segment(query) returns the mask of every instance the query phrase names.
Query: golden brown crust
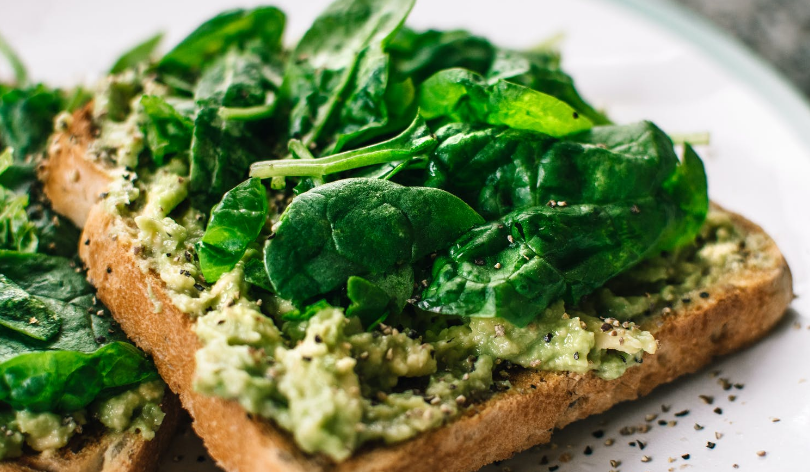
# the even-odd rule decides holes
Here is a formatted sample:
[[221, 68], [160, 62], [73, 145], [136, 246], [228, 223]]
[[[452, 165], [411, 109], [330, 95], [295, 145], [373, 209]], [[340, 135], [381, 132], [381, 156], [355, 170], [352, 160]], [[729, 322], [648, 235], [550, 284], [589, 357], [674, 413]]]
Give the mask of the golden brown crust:
[[[127, 238], [114, 236], [114, 218], [98, 206], [91, 210], [83, 235], [90, 243], [80, 248], [80, 255], [88, 266], [90, 279], [99, 289], [99, 295], [136, 344], [154, 356], [159, 371], [193, 416], [195, 430], [203, 438], [212, 456], [228, 471], [419, 471], [470, 471], [550, 439], [553, 430], [607, 409], [619, 402], [634, 399], [669, 381], [705, 366], [713, 357], [738, 350], [762, 337], [781, 317], [793, 297], [790, 270], [775, 244], [770, 239], [766, 249], [774, 266], [730, 274], [723, 282], [708, 288], [709, 298], [697, 298], [687, 310], [648, 322], [644, 328], [652, 331], [661, 344], [657, 354], [644, 356], [644, 362], [615, 381], [608, 381], [589, 375], [525, 371], [515, 376], [510, 390], [468, 410], [464, 416], [443, 427], [398, 445], [366, 449], [337, 466], [326, 460], [301, 453], [286, 434], [273, 427], [270, 422], [250, 418], [236, 402], [202, 396], [193, 390], [194, 356], [199, 344], [188, 316], [173, 307], [157, 274], [141, 272]], [[748, 233], [762, 233], [762, 229], [738, 215], [731, 215], [736, 225]], [[162, 305], [162, 310], [156, 313], [149, 291]], [[60, 159], [65, 153], [56, 153], [50, 159]], [[93, 165], [84, 159], [78, 165]]]
[[66, 447], [59, 450], [40, 453], [28, 453], [18, 459], [0, 462], [0, 472], [148, 472], [156, 470], [160, 454], [165, 450], [172, 439], [176, 429], [181, 410], [177, 397], [167, 391], [161, 406], [166, 415], [160, 429], [156, 432], [156, 436], [150, 441], [143, 440], [137, 433], [106, 433], [101, 430], [89, 433], [76, 435]]
[[68, 130], [56, 134], [50, 144], [48, 152], [51, 157], [42, 163], [38, 169], [40, 179], [43, 183], [43, 190], [52, 203], [53, 210], [67, 217], [78, 227], [82, 227], [92, 207], [98, 202], [100, 194], [106, 190], [110, 177], [103, 165], [88, 162], [85, 158], [87, 148], [93, 137], [91, 114], [91, 104], [73, 114]]

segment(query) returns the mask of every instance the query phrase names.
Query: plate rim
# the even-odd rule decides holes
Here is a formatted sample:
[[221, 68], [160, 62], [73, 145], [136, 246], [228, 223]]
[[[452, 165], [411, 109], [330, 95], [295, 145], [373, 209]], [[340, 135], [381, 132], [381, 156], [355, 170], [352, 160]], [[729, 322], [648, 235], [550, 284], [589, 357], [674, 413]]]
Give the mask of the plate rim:
[[810, 152], [810, 97], [805, 96], [794, 83], [786, 77], [773, 65], [740, 41], [721, 29], [705, 17], [671, 0], [611, 0], [609, 1], [624, 10], [648, 20], [682, 40], [694, 45], [713, 62], [737, 79], [748, 88], [749, 92], [765, 99], [767, 107], [784, 122], [785, 127], [791, 130], [793, 137], [804, 145], [805, 150]]

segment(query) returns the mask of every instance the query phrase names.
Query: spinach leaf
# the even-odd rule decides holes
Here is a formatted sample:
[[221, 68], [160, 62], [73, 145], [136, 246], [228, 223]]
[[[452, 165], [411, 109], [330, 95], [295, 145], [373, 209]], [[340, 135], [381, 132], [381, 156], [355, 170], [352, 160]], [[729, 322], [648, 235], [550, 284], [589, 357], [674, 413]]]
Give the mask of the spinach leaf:
[[415, 83], [420, 84], [433, 74], [441, 70], [455, 68], [463, 68], [484, 74], [491, 66], [497, 49], [486, 39], [462, 30], [442, 31], [430, 30], [419, 33], [403, 26], [388, 45], [386, 51], [391, 55], [395, 78], [411, 78]]
[[195, 94], [198, 110], [192, 134], [190, 168], [190, 196], [195, 208], [206, 211], [221, 198], [223, 194], [243, 180], [251, 163], [271, 153], [267, 138], [273, 137], [268, 131], [268, 122], [264, 113], [252, 114], [250, 119], [232, 120], [229, 113], [233, 110], [264, 106], [273, 85], [262, 72], [264, 65], [261, 58], [251, 52], [231, 50], [206, 69], [195, 89]]
[[[526, 324], [552, 302], [561, 297], [573, 303], [625, 270], [658, 251], [671, 249], [694, 239], [708, 209], [706, 181], [702, 163], [691, 148], [687, 148], [683, 161], [679, 162], [668, 137], [650, 122], [623, 127], [599, 127], [572, 137], [570, 142], [549, 143], [546, 136], [537, 143], [529, 142], [524, 149], [506, 147], [506, 154], [514, 153], [519, 163], [516, 171], [507, 164], [496, 139], [500, 132], [479, 133], [469, 139], [468, 150], [461, 145], [456, 152], [466, 154], [456, 163], [469, 162], [494, 168], [493, 181], [505, 187], [504, 194], [517, 194], [515, 189], [528, 193], [521, 202], [512, 201], [514, 210], [498, 220], [477, 228], [457, 241], [448, 253], [438, 258], [433, 268], [433, 281], [417, 305], [426, 310], [465, 316], [499, 316], [518, 324]], [[534, 198], [550, 199], [547, 205], [521, 206], [534, 204]]]
[[96, 313], [104, 307], [95, 303], [92, 288], [81, 273], [77, 273], [70, 260], [59, 257], [0, 250], [0, 271], [3, 281], [14, 285], [2, 287], [3, 298], [7, 300], [14, 294], [25, 293], [29, 300], [38, 300], [27, 305], [32, 310], [37, 310], [38, 314], [30, 313], [39, 320], [47, 320], [56, 313], [61, 321], [61, 329], [57, 326], [58, 333], [53, 333], [53, 326], [38, 339], [0, 322], [0, 403], [6, 403], [17, 409], [29, 409], [37, 411], [72, 412], [84, 407], [95, 399], [120, 387], [158, 378], [153, 366], [144, 354], [126, 342], [123, 333], [108, 314], [100, 316]]
[[502, 317], [515, 324], [523, 326], [540, 314], [549, 304], [562, 297], [573, 304], [584, 295], [601, 286], [608, 280], [659, 249], [662, 235], [676, 221], [671, 202], [661, 202], [654, 198], [647, 197], [633, 202], [599, 205], [586, 204], [552, 208], [544, 206], [514, 211], [502, 219], [477, 228], [456, 242], [448, 255], [437, 259], [433, 269], [433, 282], [424, 292], [417, 306], [425, 310], [454, 315], [484, 317]]
[[151, 59], [156, 50], [163, 38], [163, 33], [159, 33], [138, 44], [121, 55], [116, 61], [108, 73], [113, 74], [118, 74], [123, 72], [128, 69], [135, 68], [140, 64], [146, 62]]
[[244, 277], [247, 282], [265, 291], [272, 292], [273, 288], [265, 269], [263, 260], [259, 258], [250, 258], [245, 262]]
[[268, 211], [268, 205], [266, 191], [260, 180], [252, 177], [226, 193], [218, 204], [213, 207], [203, 238], [197, 243], [196, 248], [203, 276], [208, 283], [214, 283], [224, 273], [230, 271], [243, 256], [249, 244], [257, 238], [265, 223]]
[[[342, 143], [371, 129], [383, 127], [388, 122], [388, 111], [384, 96], [389, 82], [388, 57], [384, 52], [385, 46], [406, 18], [413, 5], [414, 0], [336, 0], [316, 20], [295, 48], [284, 76], [283, 95], [290, 109], [290, 133], [293, 138], [301, 139], [307, 147], [328, 134], [338, 143]], [[335, 152], [340, 150], [341, 144], [333, 146]], [[327, 132], [328, 125], [334, 128]]]
[[39, 341], [47, 341], [51, 339], [58, 333], [61, 326], [61, 320], [56, 313], [49, 310], [45, 303], [24, 291], [16, 284], [0, 273], [0, 325]]
[[421, 85], [419, 95], [419, 105], [423, 116], [427, 119], [443, 118], [461, 122], [503, 125], [516, 129], [526, 129], [558, 137], [589, 129], [592, 125], [590, 120], [578, 114], [571, 106], [556, 98], [524, 86], [501, 80], [490, 83], [481, 75], [464, 69], [448, 69], [437, 73], [428, 79]]
[[0, 138], [4, 146], [13, 147], [15, 160], [22, 161], [32, 154], [38, 153], [44, 150], [48, 138], [53, 130], [53, 120], [56, 114], [62, 109], [63, 103], [60, 91], [48, 88], [40, 84], [27, 88], [10, 90], [0, 95]]
[[384, 274], [373, 274], [366, 277], [350, 276], [347, 281], [347, 295], [351, 303], [346, 310], [347, 316], [357, 316], [366, 329], [371, 329], [382, 321], [390, 314], [396, 314], [400, 313], [413, 293], [414, 279], [414, 272], [412, 266], [408, 264], [403, 264]]
[[408, 160], [417, 156], [427, 153], [436, 146], [437, 141], [422, 118], [418, 114], [412, 124], [399, 135], [387, 141], [318, 159], [314, 159], [304, 145], [296, 140], [291, 141], [290, 150], [295, 159], [264, 161], [251, 165], [251, 176], [263, 178], [298, 176], [321, 177], [327, 175], [379, 164]]
[[146, 140], [154, 161], [159, 166], [163, 164], [166, 156], [188, 151], [190, 147], [193, 127], [192, 120], [180, 114], [162, 98], [157, 96], [144, 95], [140, 100], [145, 118], [143, 126]]
[[603, 203], [637, 198], [655, 193], [673, 172], [678, 162], [671, 142], [664, 132], [649, 121], [631, 125], [601, 127], [561, 140], [531, 131], [456, 123], [447, 125], [436, 131], [440, 144], [431, 155], [426, 186], [442, 188], [462, 198], [487, 219], [497, 218], [517, 209], [543, 205], [550, 201], [564, 201], [568, 203]]
[[281, 50], [281, 41], [286, 19], [283, 13], [275, 7], [261, 7], [251, 10], [236, 9], [222, 13], [202, 24], [160, 60], [158, 67], [161, 72], [182, 75], [199, 72], [216, 57], [233, 46], [246, 46], [257, 42], [259, 48], [271, 54]]
[[317, 187], [296, 197], [282, 215], [274, 238], [265, 246], [265, 266], [276, 293], [284, 298], [303, 303], [318, 295], [325, 294], [345, 284], [350, 276], [362, 276], [387, 273], [400, 264], [414, 262], [435, 251], [445, 248], [454, 240], [482, 221], [481, 217], [455, 196], [441, 190], [416, 187], [404, 187], [388, 181], [369, 179], [346, 179]]
[[597, 125], [609, 124], [610, 120], [602, 113], [596, 110], [581, 97], [574, 84], [573, 79], [559, 68], [559, 54], [553, 51], [543, 50], [519, 52], [499, 49], [487, 74], [488, 81], [505, 80], [523, 85], [555, 97], [565, 102], [575, 109], [578, 113]]

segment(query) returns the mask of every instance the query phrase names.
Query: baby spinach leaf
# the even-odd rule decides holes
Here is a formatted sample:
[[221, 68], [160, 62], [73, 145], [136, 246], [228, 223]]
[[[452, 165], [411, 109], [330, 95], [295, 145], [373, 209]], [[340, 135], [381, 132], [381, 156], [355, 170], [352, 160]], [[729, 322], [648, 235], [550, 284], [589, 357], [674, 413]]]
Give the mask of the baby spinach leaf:
[[121, 55], [116, 61], [110, 70], [109, 74], [118, 74], [123, 72], [128, 69], [135, 68], [140, 64], [149, 61], [152, 57], [163, 38], [163, 33], [158, 33], [133, 47]]
[[346, 311], [347, 316], [357, 316], [365, 328], [370, 329], [380, 323], [390, 314], [396, 314], [400, 313], [413, 293], [414, 277], [413, 268], [408, 264], [403, 264], [384, 274], [375, 274], [365, 277], [352, 276], [347, 279], [347, 293], [350, 303]]
[[505, 80], [523, 85], [555, 97], [565, 102], [575, 109], [578, 113], [597, 125], [609, 124], [610, 120], [602, 113], [596, 110], [581, 97], [574, 84], [573, 79], [559, 68], [559, 54], [553, 51], [544, 50], [519, 52], [506, 50], [499, 50], [487, 74], [488, 81]]
[[212, 208], [211, 215], [203, 237], [196, 246], [202, 273], [208, 283], [214, 283], [224, 273], [230, 271], [243, 256], [249, 244], [257, 238], [265, 223], [268, 211], [268, 205], [266, 191], [260, 180], [252, 177], [224, 194], [220, 202]]
[[570, 203], [602, 203], [625, 200], [654, 194], [674, 171], [678, 161], [671, 142], [663, 131], [650, 122], [643, 122], [632, 125], [599, 127], [562, 140], [531, 131], [457, 123], [449, 124], [436, 131], [440, 144], [430, 156], [428, 186], [442, 188], [460, 197], [488, 219], [496, 218], [517, 209], [543, 205], [552, 200]]
[[128, 386], [159, 378], [153, 366], [146, 356], [134, 346], [125, 342], [118, 341], [104, 345], [91, 353], [62, 350], [46, 350], [18, 355], [0, 364], [0, 401], [18, 410], [25, 409], [36, 411], [61, 412], [72, 412], [82, 409], [104, 394]]
[[61, 321], [57, 314], [49, 310], [43, 302], [29, 294], [12, 281], [0, 274], [0, 325], [15, 331], [21, 334], [40, 341], [47, 341], [51, 339], [59, 332]]
[[154, 161], [159, 166], [163, 164], [165, 156], [188, 151], [190, 147], [193, 125], [192, 120], [180, 114], [162, 98], [157, 96], [143, 95], [140, 101], [145, 117], [143, 126], [146, 140]]
[[269, 154], [267, 147], [257, 136], [256, 128], [251, 125], [262, 122], [244, 122], [223, 120], [219, 113], [220, 107], [215, 104], [203, 103], [195, 119], [191, 145], [191, 157], [189, 190], [192, 203], [194, 207], [206, 212], [220, 199], [223, 194], [243, 180], [251, 164], [258, 160], [260, 156]]
[[201, 76], [199, 81], [196, 85], [194, 93], [196, 101], [209, 100], [227, 107], [249, 107], [265, 104], [266, 90], [271, 87], [271, 83], [264, 75], [262, 71], [265, 66], [259, 56], [251, 52], [234, 49], [228, 50], [225, 54], [214, 60]]
[[414, 0], [336, 0], [316, 20], [295, 48], [285, 73], [283, 89], [284, 97], [290, 109], [290, 135], [309, 145], [316, 142], [323, 136], [328, 125], [337, 126], [331, 134], [339, 141], [346, 135], [361, 133], [364, 129], [380, 127], [387, 122], [387, 108], [383, 98], [388, 84], [388, 56], [383, 52], [387, 43], [403, 22], [413, 6]]
[[321, 177], [327, 175], [379, 164], [407, 160], [419, 155], [427, 153], [436, 146], [437, 141], [422, 118], [418, 114], [412, 124], [399, 135], [387, 141], [318, 159], [314, 159], [304, 145], [296, 140], [291, 141], [290, 150], [296, 159], [277, 160], [257, 162], [251, 166], [251, 176], [263, 178], [269, 178], [283, 176], [298, 176]]
[[391, 55], [395, 78], [411, 78], [415, 83], [420, 84], [433, 74], [441, 70], [455, 68], [462, 68], [485, 74], [492, 63], [497, 49], [487, 40], [463, 30], [442, 31], [428, 30], [420, 33], [403, 26], [388, 45], [386, 51]]
[[463, 69], [448, 69], [437, 73], [428, 79], [421, 85], [419, 95], [419, 105], [423, 116], [427, 119], [446, 118], [454, 121], [508, 126], [515, 129], [531, 130], [557, 137], [563, 136], [586, 130], [592, 127], [591, 120], [579, 115], [571, 106], [556, 98], [524, 86], [501, 80], [489, 83], [479, 74]]
[[259, 258], [251, 258], [245, 262], [244, 277], [247, 282], [266, 291], [271, 292], [274, 290], [265, 270], [263, 260]]
[[56, 114], [62, 109], [63, 103], [60, 90], [50, 89], [40, 84], [27, 88], [10, 90], [0, 95], [0, 139], [4, 146], [13, 148], [15, 160], [22, 161], [28, 156], [43, 151], [48, 138], [53, 130], [53, 120]]
[[364, 276], [389, 272], [398, 265], [411, 263], [433, 252], [447, 247], [452, 241], [483, 221], [474, 211], [452, 194], [436, 189], [403, 186], [387, 181], [368, 179], [346, 179], [320, 186], [298, 196], [288, 207], [280, 219], [275, 238], [268, 242], [265, 249], [265, 264], [270, 280], [279, 296], [298, 302], [303, 302], [342, 286], [351, 275]]
[[662, 235], [676, 220], [671, 203], [647, 197], [631, 203], [614, 203], [603, 205], [574, 205], [554, 208], [543, 206], [516, 211], [499, 220], [477, 228], [463, 237], [453, 246], [448, 255], [437, 259], [433, 269], [433, 282], [424, 292], [417, 306], [425, 310], [454, 315], [484, 317], [502, 317], [517, 325], [526, 325], [554, 301], [562, 297], [573, 303], [658, 249]]
[[276, 8], [267, 6], [249, 10], [237, 9], [224, 12], [202, 24], [161, 59], [158, 65], [160, 71], [182, 75], [201, 71], [210, 61], [233, 46], [242, 46], [257, 42], [263, 50], [274, 52], [280, 50], [282, 36], [286, 19], [284, 14]]
[[[510, 195], [512, 185], [526, 193], [522, 200], [514, 197], [510, 202], [516, 210], [491, 223], [477, 228], [457, 241], [448, 254], [437, 259], [433, 269], [433, 280], [418, 305], [425, 310], [465, 316], [499, 316], [519, 324], [527, 323], [553, 301], [561, 297], [572, 303], [650, 255], [692, 241], [705, 217], [708, 204], [705, 174], [699, 157], [688, 147], [682, 163], [678, 161], [669, 138], [650, 122], [621, 127], [599, 127], [570, 137], [571, 141], [550, 142], [543, 136], [537, 145], [528, 135], [520, 139], [525, 145], [522, 151], [507, 142], [505, 154], [514, 154], [518, 163], [514, 166], [501, 167], [506, 161], [495, 137], [508, 137], [487, 129], [475, 131], [460, 141], [468, 142], [454, 151], [461, 158], [455, 165], [461, 169], [467, 161], [474, 171], [491, 172], [495, 191]], [[519, 207], [533, 203], [532, 191], [551, 201], [546, 205]], [[461, 195], [473, 189], [462, 189]], [[541, 157], [525, 159], [533, 154]]]
[[68, 259], [40, 254], [31, 254], [0, 250], [0, 277], [9, 284], [0, 289], [5, 301], [23, 292], [26, 299], [38, 301], [27, 304], [29, 309], [38, 311], [30, 314], [43, 324], [54, 315], [59, 314], [55, 333], [53, 326], [36, 338], [0, 322], [0, 401], [18, 409], [25, 408], [40, 411], [70, 412], [83, 408], [99, 396], [123, 386], [157, 378], [157, 374], [145, 355], [126, 342], [122, 332], [109, 315], [101, 316], [95, 313], [104, 307], [96, 304], [91, 286]]

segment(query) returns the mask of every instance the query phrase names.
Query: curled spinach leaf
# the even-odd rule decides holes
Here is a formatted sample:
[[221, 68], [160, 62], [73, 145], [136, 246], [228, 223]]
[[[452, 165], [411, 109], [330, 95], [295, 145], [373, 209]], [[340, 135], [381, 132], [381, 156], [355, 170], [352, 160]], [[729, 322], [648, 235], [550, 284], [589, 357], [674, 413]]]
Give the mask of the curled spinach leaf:
[[233, 46], [245, 47], [258, 43], [260, 49], [272, 54], [281, 49], [281, 40], [286, 20], [285, 16], [278, 8], [268, 6], [249, 10], [236, 9], [224, 12], [202, 24], [163, 57], [157, 65], [162, 72], [184, 75], [201, 71], [216, 57]]
[[288, 207], [281, 218], [274, 238], [265, 246], [265, 268], [278, 296], [298, 302], [304, 302], [344, 285], [350, 276], [362, 276], [387, 273], [400, 264], [409, 264], [435, 251], [445, 248], [459, 236], [483, 221], [472, 209], [452, 194], [436, 189], [401, 186], [392, 182], [372, 179], [347, 179], [317, 187], [298, 196]]
[[443, 31], [433, 30], [418, 32], [403, 26], [388, 45], [386, 50], [391, 56], [395, 77], [399, 79], [408, 78], [419, 84], [438, 71], [453, 68], [462, 68], [485, 74], [495, 58], [496, 48], [486, 39], [462, 30]]
[[463, 69], [448, 69], [437, 73], [428, 79], [421, 85], [419, 95], [419, 104], [422, 115], [427, 119], [443, 118], [458, 122], [479, 123], [508, 126], [515, 129], [531, 130], [558, 137], [586, 130], [592, 127], [592, 123], [588, 118], [581, 116], [568, 104], [554, 97], [527, 87], [499, 79], [489, 84], [482, 75]]
[[29, 156], [41, 152], [45, 147], [48, 138], [53, 130], [53, 120], [55, 116], [63, 107], [63, 99], [60, 91], [46, 87], [40, 84], [26, 88], [12, 89], [0, 95], [0, 140], [4, 146], [13, 147], [15, 160], [21, 162]]
[[268, 211], [268, 205], [266, 191], [260, 180], [252, 177], [224, 194], [221, 201], [212, 208], [210, 219], [203, 237], [196, 247], [201, 269], [206, 281], [213, 284], [222, 274], [231, 270], [245, 253], [249, 244], [257, 238], [265, 223]]
[[365, 277], [351, 276], [347, 282], [347, 296], [351, 302], [346, 310], [347, 316], [357, 316], [368, 330], [372, 328], [384, 320], [388, 315], [400, 313], [413, 293], [414, 277], [413, 268], [408, 264], [403, 264], [384, 274], [376, 274]]
[[370, 0], [338, 0], [330, 5], [316, 20], [295, 48], [285, 73], [283, 89], [285, 99], [290, 109], [290, 133], [293, 138], [300, 139], [308, 146], [328, 136], [332, 137], [330, 145], [336, 153], [348, 141], [373, 129], [382, 128], [388, 121], [388, 106], [384, 99], [389, 80], [388, 56], [384, 51], [385, 46], [406, 18], [413, 5], [414, 0], [394, 0], [382, 2]]

